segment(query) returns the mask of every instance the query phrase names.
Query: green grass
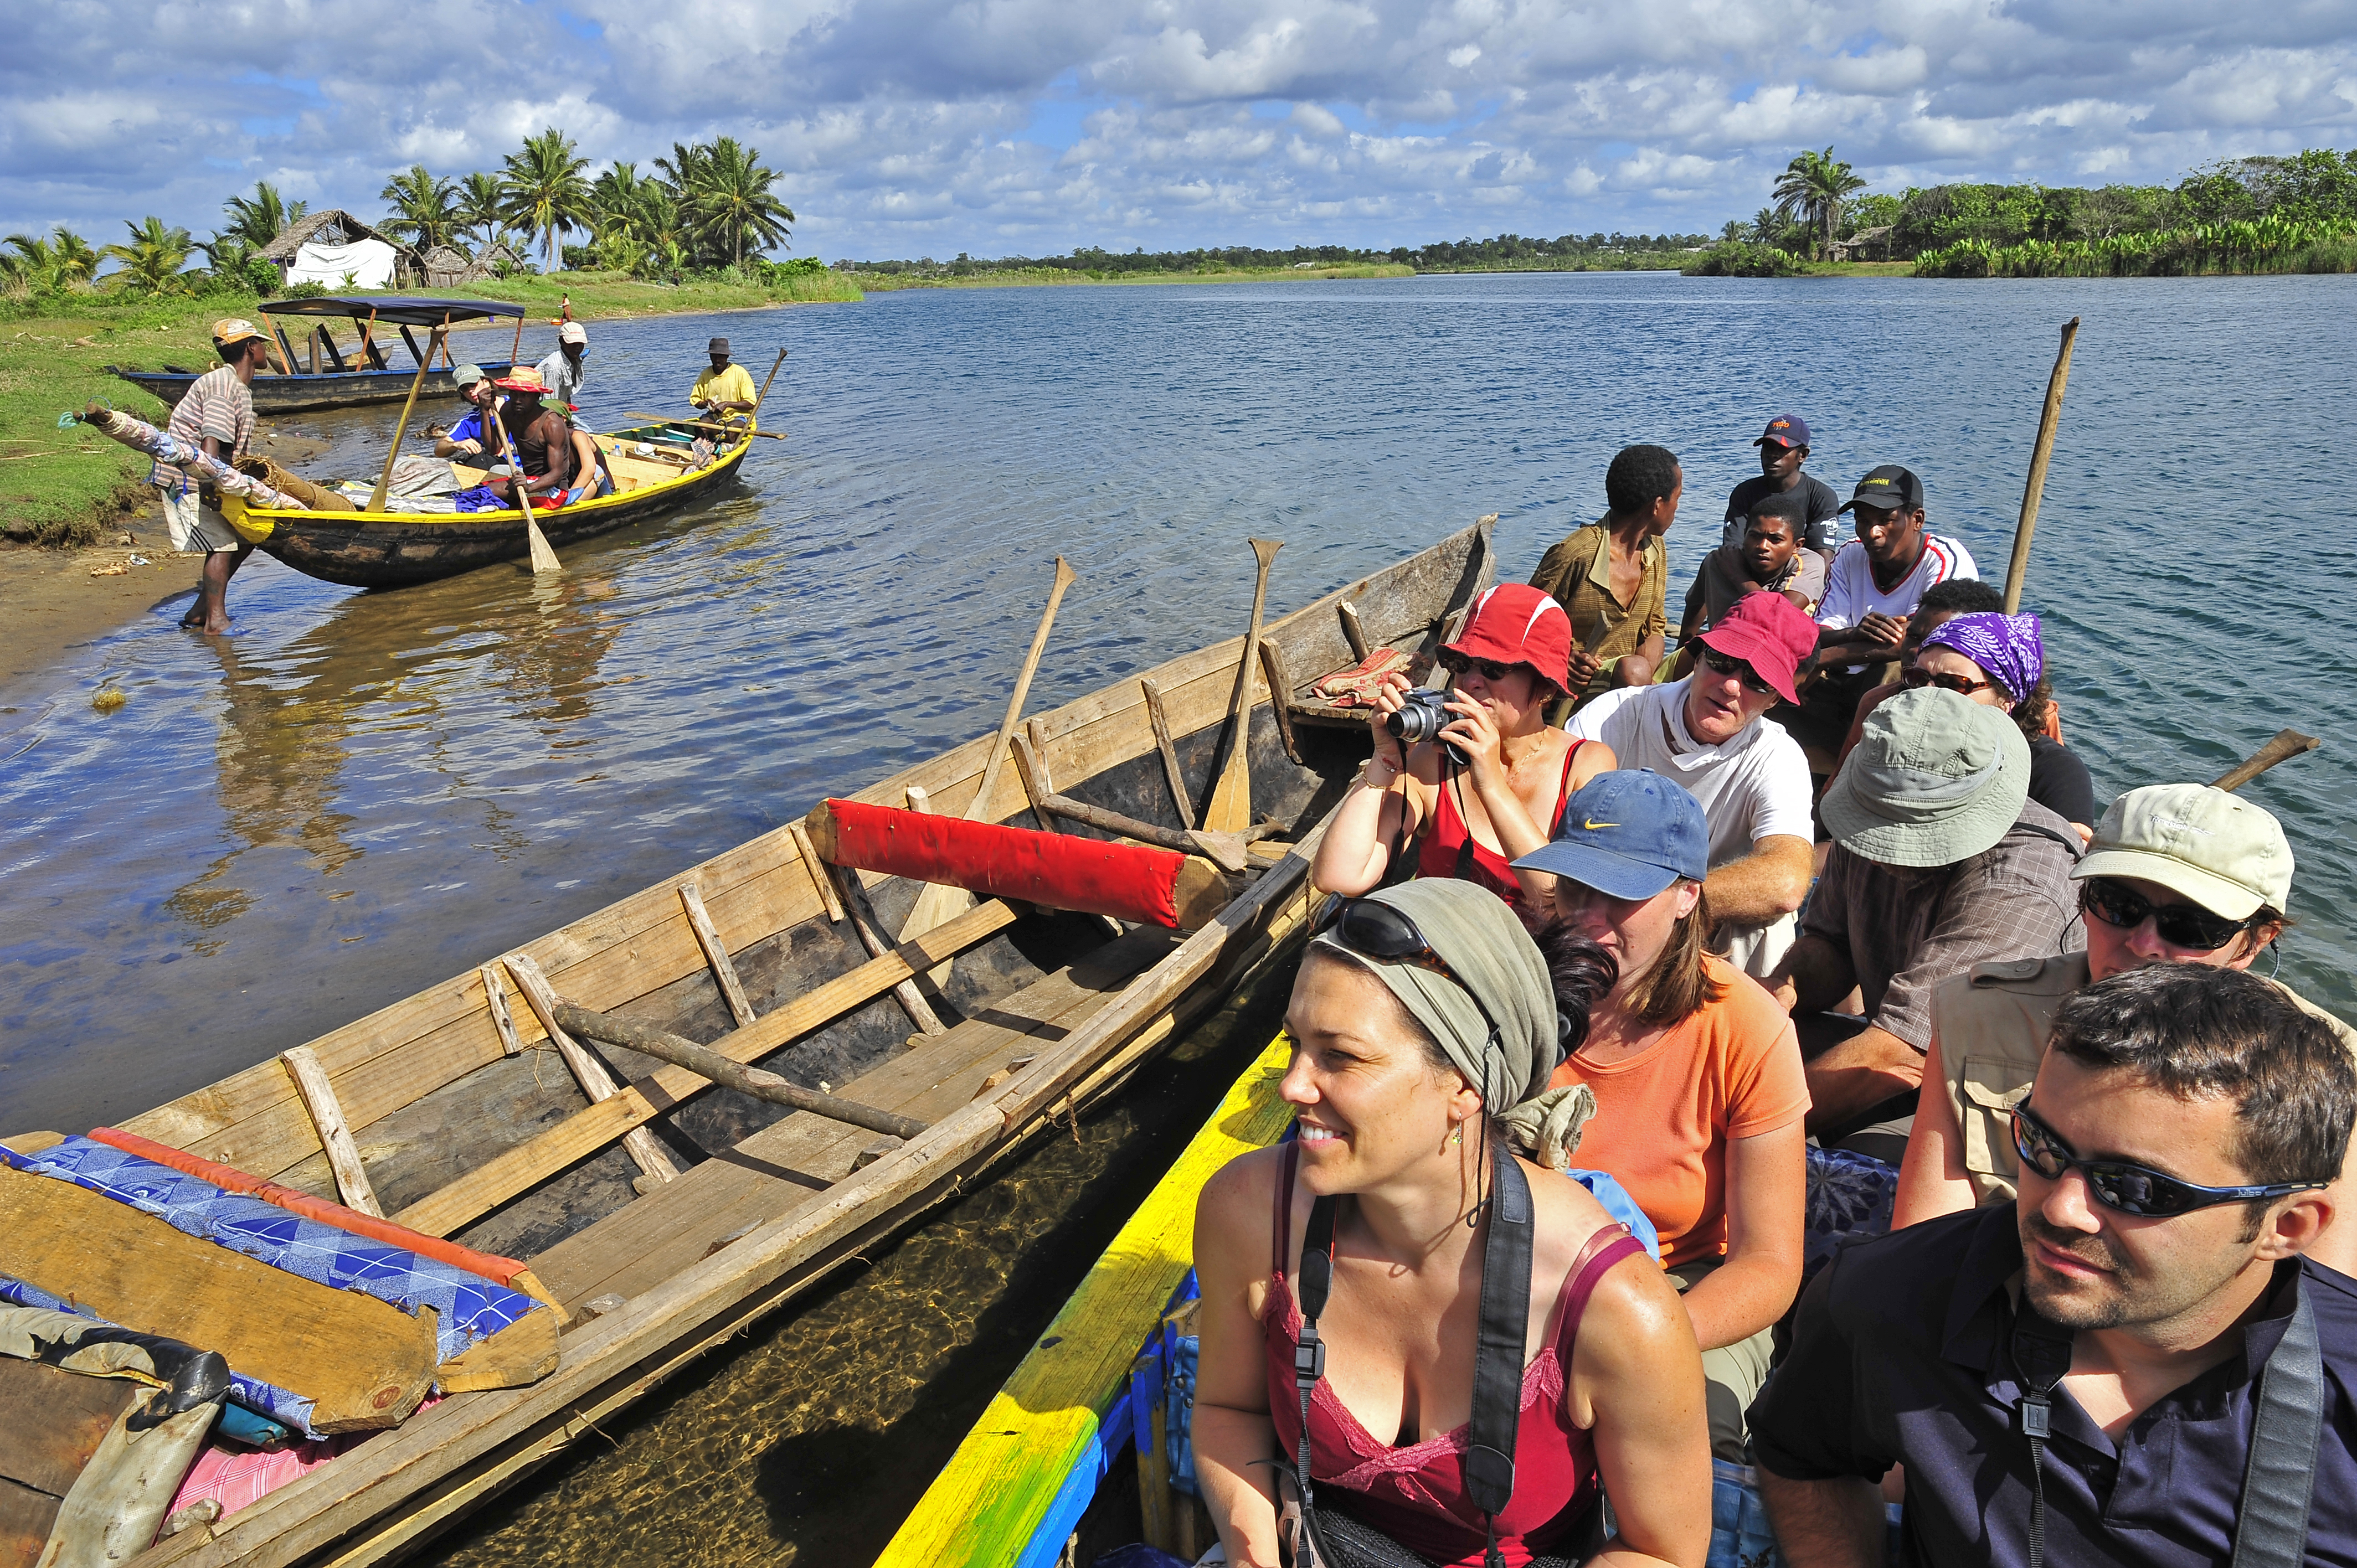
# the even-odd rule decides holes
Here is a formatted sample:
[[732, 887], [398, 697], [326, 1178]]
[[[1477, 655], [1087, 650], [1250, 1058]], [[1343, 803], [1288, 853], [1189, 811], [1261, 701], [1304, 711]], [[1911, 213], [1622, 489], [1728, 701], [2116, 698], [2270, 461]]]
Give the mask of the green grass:
[[1052, 268], [1009, 268], [956, 274], [945, 268], [937, 274], [882, 274], [865, 270], [837, 274], [873, 293], [918, 288], [1032, 286], [1097, 284], [1183, 284], [1391, 278], [1415, 276], [1415, 269], [1399, 263], [1344, 263], [1328, 266], [1138, 272]]
[[[97, 399], [157, 424], [167, 414], [164, 403], [102, 369], [107, 363], [156, 370], [168, 363], [204, 370], [219, 362], [209, 339], [210, 322], [227, 316], [254, 317], [261, 299], [242, 294], [158, 298], [95, 291], [73, 295], [0, 296], [0, 537], [70, 548], [97, 542], [126, 509], [152, 505], [144, 482], [150, 460], [81, 426], [58, 430], [58, 415]], [[534, 318], [552, 318], [568, 293], [576, 317], [589, 319], [762, 307], [789, 302], [856, 301], [863, 296], [855, 281], [833, 273], [791, 276], [772, 285], [695, 281], [675, 286], [647, 285], [611, 274], [569, 273], [552, 277], [520, 278], [450, 291], [454, 295], [524, 304]]]

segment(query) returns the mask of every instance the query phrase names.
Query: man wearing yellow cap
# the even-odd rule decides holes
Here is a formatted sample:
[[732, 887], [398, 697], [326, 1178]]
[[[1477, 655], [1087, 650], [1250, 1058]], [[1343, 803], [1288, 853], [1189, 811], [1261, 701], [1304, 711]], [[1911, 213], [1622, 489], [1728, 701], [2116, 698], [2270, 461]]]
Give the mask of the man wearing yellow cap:
[[[216, 321], [211, 338], [222, 364], [194, 381], [174, 410], [167, 425], [169, 434], [201, 446], [207, 454], [228, 464], [246, 456], [255, 419], [251, 392], [252, 379], [268, 357], [268, 339], [259, 328], [241, 317]], [[227, 583], [253, 547], [236, 534], [215, 506], [205, 504], [193, 475], [158, 460], [148, 481], [160, 489], [167, 533], [175, 551], [205, 553], [196, 599], [179, 624], [211, 635], [226, 631], [231, 622], [224, 605]]]

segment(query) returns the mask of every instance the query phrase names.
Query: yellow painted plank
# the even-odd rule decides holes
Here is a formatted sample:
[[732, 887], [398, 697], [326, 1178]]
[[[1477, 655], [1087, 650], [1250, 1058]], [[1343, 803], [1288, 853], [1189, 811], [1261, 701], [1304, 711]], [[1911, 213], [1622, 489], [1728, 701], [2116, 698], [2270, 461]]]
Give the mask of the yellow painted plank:
[[1112, 1242], [969, 1434], [879, 1558], [877, 1568], [993, 1568], [1016, 1560], [1053, 1503], [1073, 1464], [1087, 1455], [1100, 1419], [1126, 1384], [1133, 1358], [1191, 1263], [1192, 1224], [1200, 1188], [1228, 1160], [1275, 1141], [1292, 1117], [1275, 1091], [1290, 1058], [1290, 1041], [1281, 1033], [1230, 1089], [1220, 1106]]

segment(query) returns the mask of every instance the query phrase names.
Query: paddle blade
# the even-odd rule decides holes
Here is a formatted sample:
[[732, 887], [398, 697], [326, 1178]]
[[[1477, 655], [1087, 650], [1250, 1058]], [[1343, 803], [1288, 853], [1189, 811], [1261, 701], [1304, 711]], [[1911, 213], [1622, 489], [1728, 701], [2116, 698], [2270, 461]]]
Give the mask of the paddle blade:
[[528, 506], [525, 514], [532, 569], [534, 575], [558, 573], [562, 571], [561, 564], [539, 525], [532, 510]]

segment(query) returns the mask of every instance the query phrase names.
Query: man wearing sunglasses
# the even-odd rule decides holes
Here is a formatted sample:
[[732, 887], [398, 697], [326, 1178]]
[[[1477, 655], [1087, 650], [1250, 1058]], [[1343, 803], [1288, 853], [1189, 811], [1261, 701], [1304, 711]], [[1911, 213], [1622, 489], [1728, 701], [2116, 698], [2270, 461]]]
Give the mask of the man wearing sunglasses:
[[[2071, 995], [2122, 972], [2167, 963], [2247, 970], [2284, 932], [2294, 867], [2291, 849], [2277, 821], [2255, 804], [2205, 785], [2149, 786], [2122, 795], [2103, 817], [2087, 856], [2074, 868], [2087, 949], [2046, 959], [1983, 963], [1941, 985], [1932, 995], [1925, 1082], [1901, 1172], [1892, 1224], [1903, 1226], [1975, 1207], [2012, 1201], [2018, 1165], [2009, 1132], [2010, 1109], [2029, 1090], [2057, 1008]], [[2320, 1262], [2357, 1274], [2357, 1219], [2330, 1231], [2314, 1250]], [[2284, 996], [2324, 1023], [2356, 1054], [2357, 1032], [2279, 984]], [[2357, 1187], [2344, 1181], [2332, 1191], [2336, 1208], [2357, 1217]]]
[[2031, 1094], [2007, 1120], [2021, 1176], [2016, 1203], [1948, 1217], [1841, 1251], [1803, 1297], [1791, 1353], [1749, 1415], [1762, 1495], [1791, 1568], [1865, 1568], [1886, 1561], [1881, 1477], [1904, 1465], [1906, 1561], [1932, 1568], [2026, 1563], [2298, 1567], [2357, 1556], [2357, 1283], [2313, 1261], [2312, 1247], [2335, 1217], [2328, 1188], [2342, 1165], [2357, 1105], [2357, 1068], [2329, 1029], [2255, 975], [2181, 963], [2115, 973], [2062, 1004]]
[[1697, 642], [1698, 661], [1684, 681], [1609, 693], [1575, 714], [1567, 728], [1578, 738], [1603, 741], [1621, 768], [1651, 769], [1680, 785], [1701, 804], [1709, 832], [1709, 869], [1704, 888], [1717, 926], [1713, 943], [1736, 967], [1758, 978], [1771, 973], [1796, 935], [1795, 917], [1813, 876], [1812, 789], [1806, 759], [1781, 726], [1762, 715], [1780, 700], [1792, 701], [1798, 667], [1814, 647], [1815, 627], [1808, 615], [1780, 594], [1756, 593], [1740, 597]]

